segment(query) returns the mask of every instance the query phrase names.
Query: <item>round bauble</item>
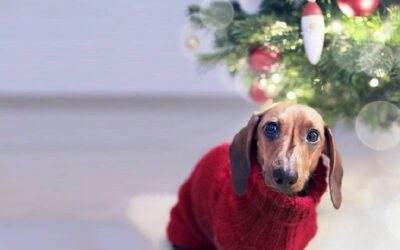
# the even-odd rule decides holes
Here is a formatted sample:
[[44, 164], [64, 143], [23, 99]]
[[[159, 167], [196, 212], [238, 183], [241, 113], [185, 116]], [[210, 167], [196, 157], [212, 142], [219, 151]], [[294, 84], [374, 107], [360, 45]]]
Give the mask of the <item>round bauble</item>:
[[271, 98], [267, 96], [267, 95], [264, 88], [265, 87], [264, 84], [261, 84], [260, 81], [256, 80], [250, 89], [249, 94], [251, 98], [255, 103], [262, 104], [266, 103]]
[[262, 46], [256, 48], [252, 50], [249, 56], [248, 61], [249, 66], [252, 71], [258, 73], [263, 74], [261, 73], [266, 73], [271, 70], [271, 69], [276, 63], [280, 62], [279, 54], [279, 50], [277, 48], [270, 46]]
[[380, 4], [380, 0], [337, 0], [337, 3], [340, 10], [346, 15], [350, 17], [359, 16], [367, 16], [374, 12]]

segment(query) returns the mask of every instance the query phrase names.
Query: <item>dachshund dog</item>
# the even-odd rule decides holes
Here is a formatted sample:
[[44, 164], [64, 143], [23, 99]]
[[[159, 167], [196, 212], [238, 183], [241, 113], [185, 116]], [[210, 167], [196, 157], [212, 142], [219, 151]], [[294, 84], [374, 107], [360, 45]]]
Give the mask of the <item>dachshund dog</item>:
[[331, 131], [317, 111], [304, 105], [284, 103], [278, 103], [263, 112], [255, 113], [244, 128], [236, 134], [231, 144], [222, 145], [213, 149], [202, 158], [189, 178], [180, 189], [178, 202], [171, 212], [171, 218], [167, 231], [169, 239], [176, 249], [241, 249], [303, 249], [317, 232], [316, 217], [316, 207], [326, 189], [328, 178], [332, 204], [337, 210], [342, 202], [341, 187], [343, 172], [342, 163]]

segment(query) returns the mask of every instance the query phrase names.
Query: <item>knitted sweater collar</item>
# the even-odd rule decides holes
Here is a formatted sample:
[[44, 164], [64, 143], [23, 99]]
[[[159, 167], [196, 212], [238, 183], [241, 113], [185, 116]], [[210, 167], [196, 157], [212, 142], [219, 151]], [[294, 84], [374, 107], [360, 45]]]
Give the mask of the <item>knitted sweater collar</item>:
[[250, 204], [264, 216], [278, 222], [291, 224], [300, 222], [303, 220], [308, 218], [315, 209], [319, 202], [322, 195], [326, 190], [327, 186], [326, 179], [326, 175], [327, 169], [321, 159], [314, 174], [317, 178], [312, 179], [309, 184], [309, 191], [304, 197], [297, 196], [291, 197], [285, 194], [273, 191], [265, 185], [261, 172], [261, 167], [254, 158], [252, 161], [252, 171], [247, 191], [244, 196], [238, 198], [248, 204]]
[[228, 188], [229, 195], [221, 195], [213, 219], [215, 234], [219, 237], [215, 240], [221, 248], [235, 250], [252, 249], [295, 250], [304, 249], [310, 240], [315, 234], [317, 229], [316, 212], [316, 207], [327, 187], [326, 178], [327, 167], [320, 162], [314, 174], [315, 178], [309, 183], [309, 193], [303, 197], [290, 197], [284, 194], [273, 191], [266, 186], [261, 175], [261, 168], [257, 163], [253, 161], [252, 171], [247, 190], [245, 194], [240, 197], [235, 194], [231, 185]]

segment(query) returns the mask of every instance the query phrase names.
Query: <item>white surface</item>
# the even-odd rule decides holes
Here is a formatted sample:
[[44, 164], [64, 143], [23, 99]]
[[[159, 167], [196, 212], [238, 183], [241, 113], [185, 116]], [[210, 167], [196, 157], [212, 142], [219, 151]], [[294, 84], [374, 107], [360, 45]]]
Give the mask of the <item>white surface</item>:
[[130, 220], [135, 227], [150, 243], [152, 249], [167, 249], [169, 245], [166, 235], [167, 226], [169, 221], [170, 213], [171, 208], [177, 203], [177, 193], [146, 193], [133, 197], [127, 210], [127, 214]]
[[[210, 147], [218, 143], [231, 139], [233, 131], [237, 130], [253, 109], [240, 100], [184, 98], [133, 98], [39, 98], [0, 98], [0, 249], [13, 250], [68, 250], [149, 249], [151, 244], [143, 239], [144, 234], [137, 230], [132, 222], [131, 227], [126, 226], [135, 215], [134, 197], [148, 192], [168, 192], [175, 193], [201, 155]], [[168, 214], [168, 209], [164, 205], [158, 216]], [[153, 209], [161, 209], [159, 202], [154, 204]], [[157, 228], [157, 233], [163, 228]]]
[[154, 94], [194, 93], [199, 94], [228, 94], [219, 82], [218, 73], [214, 71], [207, 74], [198, 70], [197, 64], [186, 59], [181, 50], [179, 38], [182, 29], [187, 22], [186, 10], [188, 5], [201, 1], [180, 0], [168, 1], [95, 0], [2, 0], [0, 4], [0, 94], [9, 93], [24, 93], [37, 94], [46, 93], [125, 94], [129, 93]]

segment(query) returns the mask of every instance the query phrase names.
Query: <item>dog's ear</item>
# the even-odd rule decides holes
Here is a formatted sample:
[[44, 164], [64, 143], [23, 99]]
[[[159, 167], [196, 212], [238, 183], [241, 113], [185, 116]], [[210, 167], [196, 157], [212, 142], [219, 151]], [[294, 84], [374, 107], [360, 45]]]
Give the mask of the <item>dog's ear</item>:
[[332, 203], [335, 209], [339, 209], [342, 201], [341, 186], [342, 184], [343, 170], [341, 158], [337, 150], [332, 131], [329, 127], [325, 126], [324, 132], [326, 140], [325, 150], [325, 154], [330, 158], [329, 181], [330, 193]]
[[254, 137], [255, 131], [259, 122], [262, 113], [254, 113], [250, 119], [247, 125], [238, 132], [235, 136], [229, 150], [231, 171], [232, 175], [232, 182], [234, 190], [237, 195], [241, 196], [245, 193], [247, 188], [248, 180], [251, 174], [251, 157]]

